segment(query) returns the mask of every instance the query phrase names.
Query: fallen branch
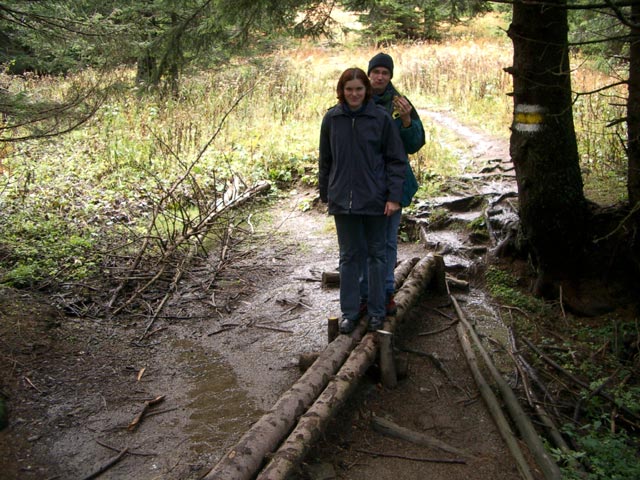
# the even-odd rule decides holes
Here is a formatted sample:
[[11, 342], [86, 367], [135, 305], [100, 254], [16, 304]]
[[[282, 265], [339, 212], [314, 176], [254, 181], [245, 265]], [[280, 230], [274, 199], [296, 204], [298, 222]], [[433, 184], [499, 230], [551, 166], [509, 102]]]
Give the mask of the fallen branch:
[[355, 451], [366, 454], [378, 457], [393, 458], [422, 462], [435, 463], [463, 464], [467, 463], [465, 460], [455, 459], [441, 459], [421, 457], [417, 457], [395, 454], [376, 452], [364, 449], [354, 449]]
[[499, 432], [505, 442], [515, 461], [518, 469], [522, 477], [526, 480], [534, 480], [533, 476], [515, 437], [493, 391], [484, 378], [479, 367], [468, 337], [462, 324], [460, 322], [456, 327], [461, 346], [470, 369], [483, 399], [496, 424]]
[[[130, 455], [135, 456], [142, 456], [147, 457], [154, 456], [158, 455], [155, 453], [141, 452], [137, 452], [129, 450], [126, 452]], [[99, 440], [96, 440], [96, 443], [101, 446], [110, 450], [117, 452], [121, 452], [121, 449], [110, 445], [103, 442]]]
[[[162, 257], [158, 262], [161, 268], [146, 283], [138, 288], [124, 303], [114, 310], [111, 314], [116, 315], [129, 305], [161, 277], [165, 270], [167, 261], [179, 248], [186, 244], [190, 246], [188, 255], [181, 263], [181, 268], [201, 243], [203, 238], [212, 222], [223, 213], [231, 209], [236, 208], [244, 204], [254, 196], [269, 190], [270, 184], [263, 181], [227, 203], [221, 201], [216, 204], [213, 210], [196, 224], [187, 228], [183, 234], [177, 235], [163, 253]], [[137, 256], [131, 271], [138, 267], [144, 251], [149, 247], [146, 239]], [[119, 293], [125, 285], [126, 280], [118, 286], [108, 305], [112, 306]], [[172, 285], [176, 284], [182, 276], [182, 272], [177, 272], [174, 276]], [[148, 229], [149, 232], [155, 225], [156, 218], [154, 216]], [[166, 295], [162, 302], [161, 308], [166, 301]]]
[[429, 359], [435, 367], [443, 373], [451, 385], [461, 391], [467, 398], [471, 399], [472, 395], [457, 383], [454, 378], [447, 369], [442, 361], [434, 354], [404, 347], [400, 349], [401, 351], [424, 357]]
[[130, 432], [131, 431], [135, 430], [142, 421], [148, 409], [160, 403], [164, 400], [165, 396], [161, 395], [151, 400], [145, 402], [142, 409], [138, 415], [134, 418], [127, 428]]
[[[207, 151], [221, 130], [227, 118], [245, 96], [249, 93], [251, 89], [237, 97], [233, 103], [222, 116], [221, 120], [216, 129], [194, 159], [188, 166], [183, 176], [177, 179], [171, 186], [164, 196], [154, 206], [152, 216], [147, 228], [148, 233], [152, 232], [156, 225], [157, 220], [160, 215], [162, 206], [171, 200], [175, 191], [188, 179], [191, 172]], [[138, 267], [152, 237], [149, 233], [144, 239], [142, 247], [140, 248], [132, 266], [129, 271], [135, 271]], [[126, 277], [118, 286], [114, 292], [108, 304], [108, 308], [112, 307], [120, 293], [128, 283], [128, 279]], [[204, 218], [204, 223], [207, 224], [212, 220], [211, 213]], [[217, 201], [214, 210], [213, 215], [218, 215], [218, 203]], [[164, 146], [171, 150], [169, 146], [164, 143]]]
[[[566, 377], [572, 381], [577, 385], [589, 391], [591, 391], [590, 385], [583, 381], [569, 372], [554, 361], [547, 355], [539, 349], [531, 342], [527, 339], [523, 337], [522, 340], [547, 363], [560, 372]], [[621, 409], [622, 412], [636, 420], [640, 420], [640, 416], [623, 405], [617, 405], [614, 398], [604, 390], [599, 390], [597, 394], [608, 401], [613, 405]]]
[[292, 334], [294, 332], [293, 331], [285, 329], [263, 325], [257, 324], [253, 324], [255, 325], [251, 325], [251, 327], [261, 329], [267, 330], [284, 333]]
[[450, 323], [438, 329], [425, 332], [421, 332], [416, 335], [418, 336], [426, 336], [433, 335], [444, 332], [454, 326], [458, 323], [458, 320], [455, 320]]
[[87, 476], [86, 476], [81, 480], [90, 480], [96, 478], [100, 475], [119, 462], [128, 452], [128, 448], [124, 448], [120, 453], [101, 466], [95, 471]]
[[[174, 276], [164, 296], [160, 302], [150, 320], [147, 324], [139, 340], [140, 341], [146, 338], [152, 326], [168, 300], [171, 294], [175, 292], [184, 272], [184, 265], [190, 262], [197, 249], [193, 245], [190, 249], [188, 254], [181, 260], [180, 264], [176, 269]], [[160, 270], [163, 271], [164, 267]]]
[[447, 275], [446, 277], [447, 283], [450, 287], [451, 288], [455, 288], [461, 290], [468, 291], [470, 287], [469, 282]]
[[421, 432], [417, 432], [401, 426], [391, 421], [380, 417], [374, 416], [372, 420], [373, 428], [381, 434], [408, 441], [415, 444], [435, 448], [450, 453], [474, 459], [473, 455], [463, 449], [456, 448], [438, 439]]
[[[571, 451], [554, 422], [538, 399], [535, 391], [531, 385], [528, 371], [522, 362], [522, 357], [516, 353], [518, 349], [516, 344], [515, 337], [512, 329], [509, 329], [509, 348], [506, 349], [522, 379], [523, 387], [530, 407], [534, 409], [538, 417], [547, 431], [553, 443], [565, 453], [569, 453]], [[572, 459], [572, 464], [576, 461]]]

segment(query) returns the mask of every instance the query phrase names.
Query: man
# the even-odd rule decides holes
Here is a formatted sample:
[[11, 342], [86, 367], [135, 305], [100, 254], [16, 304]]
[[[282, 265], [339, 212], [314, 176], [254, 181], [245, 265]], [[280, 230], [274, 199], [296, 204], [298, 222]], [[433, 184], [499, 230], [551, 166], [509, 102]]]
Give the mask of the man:
[[[367, 74], [371, 82], [374, 102], [383, 107], [391, 114], [399, 131], [406, 155], [415, 153], [425, 144], [425, 135], [423, 125], [417, 112], [408, 99], [398, 93], [391, 81], [394, 71], [394, 63], [392, 57], [385, 53], [378, 53], [370, 59]], [[397, 309], [394, 299], [394, 271], [397, 260], [397, 240], [402, 208], [393, 215], [388, 218], [386, 247], [387, 253], [387, 269], [385, 281], [386, 303], [386, 315], [394, 315]], [[407, 170], [404, 185], [401, 207], [405, 207], [409, 205], [418, 188], [418, 184], [407, 158]], [[360, 277], [361, 315], [366, 313], [368, 290], [366, 282], [368, 267], [365, 260], [362, 264], [363, 275]]]

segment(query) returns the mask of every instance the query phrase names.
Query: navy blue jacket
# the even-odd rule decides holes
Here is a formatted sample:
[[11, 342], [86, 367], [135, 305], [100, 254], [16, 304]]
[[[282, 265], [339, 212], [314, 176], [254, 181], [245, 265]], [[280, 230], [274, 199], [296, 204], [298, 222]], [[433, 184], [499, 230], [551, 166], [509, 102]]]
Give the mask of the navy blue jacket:
[[353, 112], [339, 104], [329, 110], [325, 115], [321, 124], [319, 154], [319, 187], [321, 200], [328, 203], [329, 214], [340, 214], [383, 215], [386, 201], [400, 202], [402, 198], [404, 180], [408, 162], [399, 132], [388, 112], [371, 101], [357, 112]]

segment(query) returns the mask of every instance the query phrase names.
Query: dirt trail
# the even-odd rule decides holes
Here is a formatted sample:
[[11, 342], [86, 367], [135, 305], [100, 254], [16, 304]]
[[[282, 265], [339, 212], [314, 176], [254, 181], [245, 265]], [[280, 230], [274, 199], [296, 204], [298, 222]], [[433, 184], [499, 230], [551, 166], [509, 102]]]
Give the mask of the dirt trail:
[[[155, 333], [145, 340], [138, 339], [146, 324], [145, 317], [111, 320], [68, 317], [50, 305], [52, 300], [23, 292], [0, 290], [0, 367], [3, 373], [0, 391], [9, 398], [10, 426], [0, 433], [0, 479], [73, 479], [86, 477], [127, 447], [129, 453], [99, 477], [106, 479], [197, 479], [207, 472], [247, 429], [298, 378], [297, 355], [321, 349], [326, 345], [325, 319], [339, 314], [338, 291], [319, 288], [320, 272], [337, 268], [337, 247], [332, 219], [318, 209], [302, 210], [317, 196], [312, 190], [292, 192], [269, 212], [273, 220], [268, 226], [256, 226], [248, 241], [236, 245], [232, 258], [214, 280], [212, 273], [220, 260], [214, 256], [194, 265], [157, 323]], [[309, 458], [300, 478], [453, 479], [515, 479], [518, 475], [468, 372], [452, 327], [436, 335], [418, 335], [450, 324], [454, 315], [447, 299], [427, 295], [411, 313], [396, 346], [437, 355], [453, 381], [425, 357], [409, 354], [409, 376], [392, 392], [378, 386], [374, 371]], [[446, 458], [446, 454], [385, 437], [373, 431], [369, 421], [373, 414], [431, 434], [474, 455], [466, 464], [430, 463], [409, 458]], [[471, 160], [505, 159], [505, 144], [462, 127], [442, 113], [420, 112], [426, 117], [447, 125], [469, 140]], [[498, 338], [505, 333], [481, 290], [472, 288], [470, 292], [461, 292], [459, 300], [483, 333]], [[446, 251], [445, 262], [458, 276], [472, 271], [483, 261], [483, 250], [456, 233], [458, 244]], [[427, 254], [424, 242], [401, 243], [399, 260]], [[165, 396], [138, 427], [128, 428], [147, 400]], [[444, 240], [431, 233], [426, 244], [442, 249]], [[381, 457], [374, 453], [394, 454], [405, 458]], [[490, 180], [473, 188], [483, 191]]]

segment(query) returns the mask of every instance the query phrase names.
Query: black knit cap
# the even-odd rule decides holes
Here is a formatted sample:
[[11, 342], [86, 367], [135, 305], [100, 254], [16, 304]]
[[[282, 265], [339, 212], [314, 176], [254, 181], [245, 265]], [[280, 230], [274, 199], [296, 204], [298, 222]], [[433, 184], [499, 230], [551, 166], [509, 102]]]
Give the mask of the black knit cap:
[[378, 53], [373, 57], [369, 60], [367, 75], [369, 75], [372, 70], [377, 67], [384, 67], [388, 69], [391, 74], [391, 78], [393, 78], [394, 63], [392, 57], [385, 53]]

